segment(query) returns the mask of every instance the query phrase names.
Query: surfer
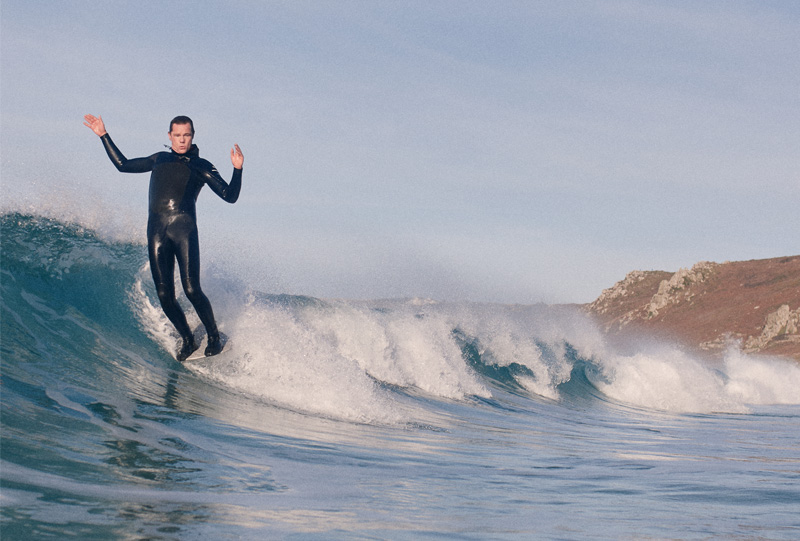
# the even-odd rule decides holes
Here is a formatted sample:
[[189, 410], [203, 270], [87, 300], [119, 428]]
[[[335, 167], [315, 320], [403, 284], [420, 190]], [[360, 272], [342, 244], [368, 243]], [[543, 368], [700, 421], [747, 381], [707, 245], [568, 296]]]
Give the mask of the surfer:
[[196, 200], [201, 189], [206, 183], [220, 198], [229, 203], [235, 203], [239, 196], [242, 178], [243, 155], [237, 143], [231, 151], [231, 161], [234, 168], [230, 184], [226, 183], [211, 163], [199, 157], [199, 150], [192, 140], [195, 133], [192, 120], [185, 116], [178, 116], [171, 121], [168, 136], [171, 144], [169, 152], [163, 150], [148, 157], [127, 159], [114, 144], [106, 130], [102, 118], [88, 114], [84, 118], [84, 124], [100, 137], [110, 159], [120, 172], [133, 173], [151, 172], [149, 191], [149, 215], [147, 229], [149, 259], [152, 275], [163, 311], [179, 333], [182, 340], [176, 357], [182, 362], [198, 348], [185, 316], [176, 299], [174, 283], [174, 264], [177, 259], [183, 289], [206, 329], [208, 340], [204, 355], [209, 356], [221, 353], [223, 346], [210, 302], [200, 287], [199, 241], [196, 219]]

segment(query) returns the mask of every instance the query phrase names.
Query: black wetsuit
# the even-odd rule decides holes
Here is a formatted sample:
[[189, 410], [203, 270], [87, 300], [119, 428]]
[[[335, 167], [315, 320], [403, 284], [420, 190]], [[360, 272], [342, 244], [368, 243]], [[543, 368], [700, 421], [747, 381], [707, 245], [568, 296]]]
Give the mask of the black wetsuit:
[[150, 267], [162, 308], [183, 339], [183, 344], [178, 353], [179, 360], [184, 360], [196, 347], [191, 330], [176, 299], [174, 284], [174, 263], [177, 258], [182, 285], [187, 296], [205, 327], [209, 338], [206, 354], [217, 353], [221, 346], [211, 304], [201, 288], [199, 277], [200, 270], [198, 234], [196, 222], [196, 200], [201, 189], [206, 184], [222, 199], [230, 203], [236, 203], [241, 189], [242, 170], [235, 168], [230, 184], [225, 182], [211, 163], [199, 157], [198, 147], [194, 144], [184, 155], [173, 152], [159, 152], [148, 157], [126, 159], [108, 135], [100, 137], [109, 157], [120, 172], [133, 173], [151, 172], [149, 191], [149, 215], [147, 232]]

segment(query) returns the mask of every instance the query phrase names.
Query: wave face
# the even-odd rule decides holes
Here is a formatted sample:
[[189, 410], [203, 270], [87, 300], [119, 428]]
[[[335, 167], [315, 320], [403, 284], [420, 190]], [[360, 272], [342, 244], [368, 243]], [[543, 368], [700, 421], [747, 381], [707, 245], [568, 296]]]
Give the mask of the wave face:
[[[728, 456], [737, 452], [724, 448], [745, 418], [767, 418], [776, 452], [790, 461], [796, 459], [796, 431], [800, 401], [800, 368], [796, 363], [729, 352], [722, 363], [708, 364], [674, 346], [652, 343], [621, 354], [608, 346], [591, 322], [572, 306], [510, 306], [438, 302], [422, 299], [357, 301], [274, 294], [253, 290], [235, 276], [202, 275], [222, 331], [231, 337], [231, 350], [216, 358], [183, 364], [174, 361], [175, 335], [157, 304], [143, 245], [107, 240], [91, 230], [43, 217], [8, 212], [2, 218], [2, 464], [4, 535], [70, 533], [89, 538], [121, 538], [132, 524], [138, 536], [228, 536], [302, 533], [413, 536], [427, 520], [439, 525], [432, 530], [457, 535], [459, 521], [432, 517], [411, 501], [430, 499], [457, 517], [474, 503], [463, 491], [496, 501], [484, 511], [483, 533], [494, 536], [560, 531], [559, 511], [537, 527], [521, 524], [506, 531], [503, 519], [549, 505], [538, 490], [588, 504], [570, 537], [590, 537], [608, 507], [592, 502], [591, 493], [647, 496], [613, 524], [610, 535], [667, 535], [655, 522], [642, 525], [633, 513], [656, 509], [676, 495], [658, 475], [653, 492], [623, 468], [677, 462], [676, 477], [686, 473], [686, 461], [711, 460], [707, 444]], [[739, 477], [723, 482], [718, 477], [686, 483], [696, 497], [730, 510], [732, 534]], [[565, 455], [577, 460], [606, 460], [612, 479], [605, 485], [594, 468], [573, 472]], [[780, 475], [766, 498], [783, 514], [786, 499], [800, 500], [798, 490], [781, 485]], [[505, 497], [490, 488], [506, 475], [515, 479]], [[703, 423], [718, 442], [694, 442]], [[791, 441], [774, 442], [776, 433], [795, 423]], [[380, 499], [368, 504], [352, 486]], [[683, 516], [683, 534], [694, 533], [692, 521]], [[694, 441], [686, 449], [675, 442]], [[726, 470], [715, 460], [713, 471]]]

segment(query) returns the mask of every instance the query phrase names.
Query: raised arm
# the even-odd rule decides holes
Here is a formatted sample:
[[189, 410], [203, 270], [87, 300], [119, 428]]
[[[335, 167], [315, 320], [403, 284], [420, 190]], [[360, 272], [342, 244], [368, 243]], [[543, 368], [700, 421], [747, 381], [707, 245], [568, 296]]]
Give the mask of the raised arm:
[[228, 203], [235, 203], [238, 199], [240, 193], [242, 181], [242, 175], [243, 155], [238, 145], [235, 145], [235, 148], [231, 150], [231, 160], [234, 167], [233, 174], [230, 183], [226, 183], [215, 167], [208, 162], [203, 161], [206, 166], [199, 169], [199, 171], [207, 185], [221, 198]]
[[127, 159], [115, 145], [106, 130], [101, 116], [96, 117], [90, 114], [84, 115], [84, 124], [100, 137], [109, 158], [115, 166], [121, 172], [138, 173], [151, 171], [154, 164], [153, 156], [146, 158]]

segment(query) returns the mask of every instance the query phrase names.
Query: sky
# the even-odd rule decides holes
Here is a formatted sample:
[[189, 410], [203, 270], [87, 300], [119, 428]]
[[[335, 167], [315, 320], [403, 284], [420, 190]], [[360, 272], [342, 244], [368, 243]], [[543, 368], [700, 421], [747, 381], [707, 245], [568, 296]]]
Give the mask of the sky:
[[171, 118], [181, 113], [193, 117], [200, 153], [230, 179], [230, 147], [238, 142], [245, 156], [241, 199], [231, 207], [205, 189], [198, 203], [203, 265], [217, 276], [231, 275], [262, 291], [340, 298], [416, 297], [524, 304], [589, 302], [632, 270], [677, 270], [697, 262], [759, 259], [800, 254], [800, 3], [793, 0], [641, 1], [255, 1], [68, 1], [3, 0], [0, 10], [0, 97], [3, 207], [66, 215], [144, 242], [148, 175], [122, 175], [113, 168], [95, 135], [81, 123], [86, 112], [102, 116], [111, 135], [126, 157], [146, 156], [163, 149]]

